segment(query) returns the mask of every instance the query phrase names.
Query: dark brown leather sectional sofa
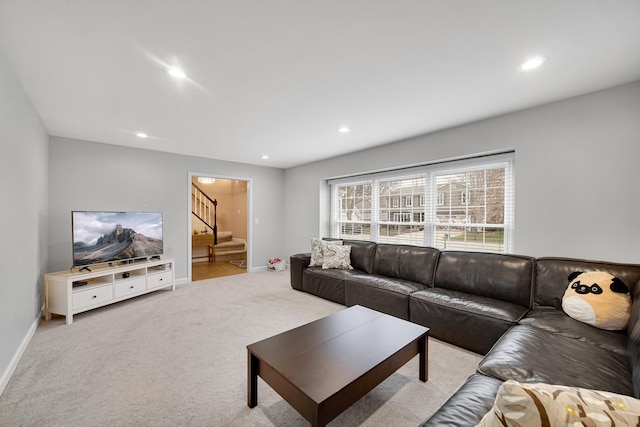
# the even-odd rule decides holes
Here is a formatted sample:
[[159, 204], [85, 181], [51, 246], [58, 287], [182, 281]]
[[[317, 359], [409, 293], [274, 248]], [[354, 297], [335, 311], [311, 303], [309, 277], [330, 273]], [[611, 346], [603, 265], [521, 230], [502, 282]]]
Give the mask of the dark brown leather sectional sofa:
[[[358, 304], [429, 327], [431, 336], [475, 352], [485, 355], [477, 370], [423, 426], [473, 426], [491, 409], [498, 389], [503, 381], [540, 382], [602, 390], [640, 397], [640, 301], [636, 297], [640, 292], [640, 265], [635, 265], [562, 258], [536, 258], [524, 256], [457, 251], [443, 251], [433, 248], [345, 240], [343, 244], [351, 246], [351, 263], [355, 270], [324, 270], [319, 267], [309, 267], [310, 254], [293, 255], [290, 259], [291, 287], [348, 306]], [[562, 297], [568, 284], [568, 276], [575, 271], [604, 271], [618, 277], [630, 288], [633, 300], [631, 320], [626, 331], [609, 331], [596, 328], [570, 318], [562, 310]]]

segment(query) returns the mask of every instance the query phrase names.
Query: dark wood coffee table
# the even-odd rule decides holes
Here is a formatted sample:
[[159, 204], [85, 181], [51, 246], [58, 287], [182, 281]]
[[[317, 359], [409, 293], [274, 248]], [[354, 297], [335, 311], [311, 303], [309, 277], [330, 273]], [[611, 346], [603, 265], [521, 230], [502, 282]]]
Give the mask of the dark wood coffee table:
[[354, 306], [329, 316], [261, 341], [248, 345], [248, 405], [251, 409], [257, 405], [257, 377], [259, 376], [314, 426], [323, 426], [357, 401], [416, 355], [420, 354], [419, 379], [425, 383], [428, 379], [428, 328], [360, 306]]

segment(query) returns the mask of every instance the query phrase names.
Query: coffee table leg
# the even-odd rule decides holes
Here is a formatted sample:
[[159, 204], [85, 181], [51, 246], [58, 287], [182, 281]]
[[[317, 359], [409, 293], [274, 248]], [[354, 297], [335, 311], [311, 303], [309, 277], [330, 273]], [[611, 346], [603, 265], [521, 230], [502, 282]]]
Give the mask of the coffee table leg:
[[323, 405], [317, 405], [313, 410], [311, 424], [312, 427], [325, 427], [326, 424], [325, 419], [325, 410]]
[[419, 347], [419, 379], [424, 382], [428, 382], [428, 335], [423, 336], [425, 337], [420, 338], [418, 343]]
[[249, 408], [254, 408], [257, 404], [257, 394], [258, 360], [252, 353], [249, 349], [248, 351], [248, 384], [247, 388], [248, 396], [248, 404]]

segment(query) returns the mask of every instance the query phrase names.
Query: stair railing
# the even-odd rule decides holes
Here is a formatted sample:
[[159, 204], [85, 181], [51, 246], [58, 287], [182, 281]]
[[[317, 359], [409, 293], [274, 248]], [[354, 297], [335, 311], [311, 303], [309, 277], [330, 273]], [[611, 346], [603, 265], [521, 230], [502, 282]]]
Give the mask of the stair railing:
[[192, 183], [192, 213], [202, 221], [209, 227], [212, 228], [214, 236], [214, 245], [217, 244], [217, 199], [210, 199], [196, 184]]

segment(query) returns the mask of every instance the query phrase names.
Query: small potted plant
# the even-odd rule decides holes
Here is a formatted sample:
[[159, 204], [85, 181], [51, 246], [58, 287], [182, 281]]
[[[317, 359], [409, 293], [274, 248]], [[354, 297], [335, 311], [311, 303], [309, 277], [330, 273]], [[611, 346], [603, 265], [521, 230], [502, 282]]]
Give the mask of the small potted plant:
[[268, 262], [268, 270], [271, 271], [281, 271], [286, 269], [286, 266], [284, 261], [279, 258], [275, 257], [277, 258], [269, 259]]

